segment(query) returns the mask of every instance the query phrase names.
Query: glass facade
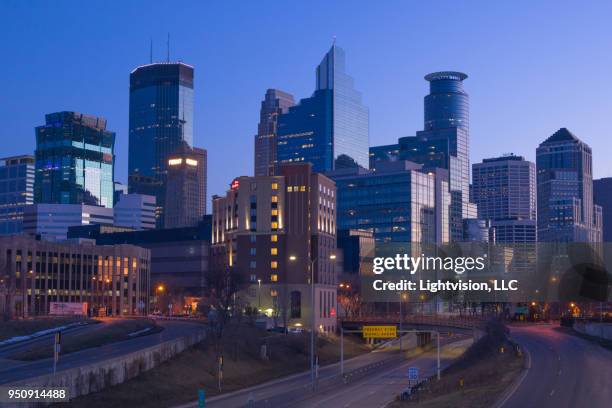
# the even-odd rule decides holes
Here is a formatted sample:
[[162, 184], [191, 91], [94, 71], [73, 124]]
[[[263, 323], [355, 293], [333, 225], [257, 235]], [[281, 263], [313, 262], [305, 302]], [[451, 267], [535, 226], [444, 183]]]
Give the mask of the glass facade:
[[345, 52], [334, 44], [316, 69], [316, 90], [311, 98], [302, 99], [299, 105], [289, 109], [289, 112], [280, 116], [278, 122], [277, 163], [284, 163], [306, 161], [312, 163], [314, 172], [324, 172], [339, 168], [361, 166], [368, 169], [369, 163], [369, 111], [362, 103], [361, 93], [354, 89], [354, 80], [345, 71]]
[[35, 173], [33, 156], [18, 156], [5, 158], [0, 160], [0, 235], [18, 234], [23, 230], [23, 222], [24, 206], [33, 204], [34, 196], [34, 177]]
[[164, 201], [164, 186], [167, 170], [167, 157], [174, 152], [183, 140], [191, 147], [193, 143], [193, 96], [194, 74], [193, 67], [180, 63], [154, 63], [138, 67], [130, 74], [129, 139], [129, 155], [128, 160], [129, 192], [156, 196], [159, 207]]
[[356, 229], [372, 230], [376, 242], [410, 242], [431, 243], [436, 241], [435, 186], [435, 175], [412, 170], [381, 172], [371, 172], [364, 170], [345, 174], [339, 173], [329, 174], [336, 183], [338, 197], [337, 226], [341, 230]]
[[46, 115], [46, 124], [36, 128], [36, 137], [34, 201], [38, 203], [69, 204], [84, 204], [101, 206], [112, 208], [114, 199], [114, 173], [113, 175], [115, 133], [106, 129], [106, 119], [74, 112], [60, 112]]

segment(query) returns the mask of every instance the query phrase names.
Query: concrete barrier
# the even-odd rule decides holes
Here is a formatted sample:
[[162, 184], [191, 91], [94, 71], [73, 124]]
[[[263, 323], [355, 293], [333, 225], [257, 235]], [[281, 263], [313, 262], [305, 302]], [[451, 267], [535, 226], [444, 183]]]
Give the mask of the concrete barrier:
[[[50, 374], [19, 381], [9, 384], [4, 384], [5, 387], [12, 386], [18, 387], [22, 386], [42, 388], [55, 387], [68, 387], [70, 399], [83, 395], [99, 391], [105, 388], [122, 383], [166, 361], [205, 338], [206, 332], [203, 330], [195, 334], [171, 340], [134, 352], [118, 357], [93, 364], [59, 371], [54, 375]], [[22, 402], [11, 406], [23, 408], [38, 406], [41, 403], [26, 404]]]
[[580, 333], [599, 338], [612, 341], [612, 324], [610, 323], [587, 322], [576, 320], [573, 325], [573, 329]]

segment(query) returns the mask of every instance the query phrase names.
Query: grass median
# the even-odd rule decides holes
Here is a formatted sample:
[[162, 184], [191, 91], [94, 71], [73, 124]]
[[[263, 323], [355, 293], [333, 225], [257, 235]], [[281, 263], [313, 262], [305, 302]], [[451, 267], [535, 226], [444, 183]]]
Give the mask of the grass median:
[[80, 322], [94, 322], [93, 320], [80, 317], [52, 317], [50, 318], [36, 318], [20, 320], [0, 321], [0, 341], [6, 340], [13, 337], [32, 335], [37, 332], [63, 326], [73, 323]]
[[[205, 389], [207, 398], [218, 394], [217, 360], [214, 345], [210, 342], [202, 342], [155, 368], [144, 373], [137, 377], [122, 384], [70, 401], [70, 407], [94, 408], [116, 406], [136, 406], [140, 408], [159, 407], [167, 407], [197, 400], [197, 389]], [[227, 330], [224, 336], [223, 393], [229, 392], [263, 383], [278, 378], [308, 370], [310, 338], [308, 333], [293, 334], [272, 333], [244, 324]], [[339, 341], [337, 337], [320, 337], [317, 342], [320, 365], [325, 365], [339, 361]], [[346, 336], [344, 346], [345, 358], [350, 358], [371, 350], [360, 339]], [[266, 345], [267, 358], [262, 358], [261, 345]]]
[[[115, 342], [133, 338], [137, 335], [142, 335], [151, 334], [162, 329], [151, 319], [128, 319], [115, 321], [108, 320], [92, 329], [88, 331], [68, 335], [63, 338], [61, 348], [61, 353], [66, 354]], [[16, 360], [29, 361], [52, 357], [53, 353], [53, 346], [50, 341], [49, 344], [43, 345], [37, 344], [23, 351], [11, 355], [10, 358]]]

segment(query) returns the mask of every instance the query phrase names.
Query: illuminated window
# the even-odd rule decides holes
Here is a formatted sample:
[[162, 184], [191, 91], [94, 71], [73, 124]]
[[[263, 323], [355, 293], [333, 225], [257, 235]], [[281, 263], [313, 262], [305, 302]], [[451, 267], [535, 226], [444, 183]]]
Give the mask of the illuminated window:
[[288, 186], [287, 188], [287, 192], [292, 192], [293, 191], [293, 187], [292, 186]]
[[271, 228], [274, 229], [278, 229], [278, 223], [277, 221], [273, 221], [272, 223], [271, 221]]
[[271, 297], [275, 297], [279, 295], [278, 294], [277, 290], [271, 289], [270, 293]]
[[306, 190], [306, 186], [300, 186], [300, 190], [301, 192], [305, 192]]
[[271, 211], [271, 215], [273, 216], [277, 216], [278, 214], [278, 209], [272, 209]]
[[273, 282], [277, 282], [278, 280], [278, 275], [276, 274], [271, 274], [270, 279]]
[[278, 267], [278, 262], [276, 261], [271, 261], [271, 268], [273, 269], [277, 269]]
[[271, 202], [273, 203], [277, 203], [278, 201], [278, 196], [275, 195], [271, 197]]
[[273, 247], [272, 249], [271, 247], [271, 255], [277, 255], [278, 253], [278, 248]]
[[272, 183], [271, 186], [272, 190], [278, 190], [278, 183]]
[[275, 235], [271, 235], [271, 242], [277, 242], [278, 240], [278, 235], [274, 234]]
[[186, 163], [191, 166], [197, 166], [198, 163], [197, 160], [192, 159], [188, 158], [186, 158]]

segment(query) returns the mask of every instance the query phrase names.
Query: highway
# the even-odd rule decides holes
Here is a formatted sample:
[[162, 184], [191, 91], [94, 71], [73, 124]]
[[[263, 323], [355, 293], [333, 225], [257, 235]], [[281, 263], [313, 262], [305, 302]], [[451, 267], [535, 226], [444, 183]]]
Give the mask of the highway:
[[[407, 371], [410, 366], [419, 366], [421, 378], [435, 374], [436, 366], [436, 353], [435, 349], [407, 360], [401, 358], [398, 351], [383, 349], [359, 356], [345, 362], [345, 373], [349, 373], [374, 364], [381, 364], [345, 384], [339, 380], [339, 365], [335, 364], [321, 368], [319, 375], [320, 387], [314, 395], [310, 395], [310, 373], [306, 372], [275, 380], [247, 389], [241, 390], [211, 398], [206, 401], [206, 407], [223, 408], [251, 406], [255, 408], [260, 407], [372, 407], [379, 407], [392, 400], [408, 386]], [[464, 334], [455, 333], [452, 337], [442, 337], [441, 366], [443, 370], [472, 343], [472, 338]], [[180, 407], [185, 408], [198, 407], [197, 401]], [[252, 405], [248, 405], [250, 399], [254, 400]]]
[[563, 332], [555, 325], [532, 325], [530, 326], [511, 326], [511, 335], [527, 352], [529, 368], [525, 375], [519, 379], [518, 388], [497, 408], [527, 408], [531, 407], [546, 408], [572, 408], [576, 407], [605, 408], [612, 406], [612, 352], [590, 341]]
[[[161, 320], [157, 323], [165, 329], [157, 333], [132, 339], [109, 344], [99, 347], [87, 349], [61, 356], [57, 366], [58, 371], [103, 361], [136, 351], [170, 340], [195, 333], [203, 328], [202, 324], [182, 321]], [[27, 362], [17, 362], [0, 356], [0, 384], [4, 384], [31, 378], [52, 372], [52, 358]], [[53, 336], [39, 340], [53, 343]], [[103, 326], [104, 322], [87, 329], [95, 331], [97, 326]], [[14, 347], [11, 351], [15, 351]]]

